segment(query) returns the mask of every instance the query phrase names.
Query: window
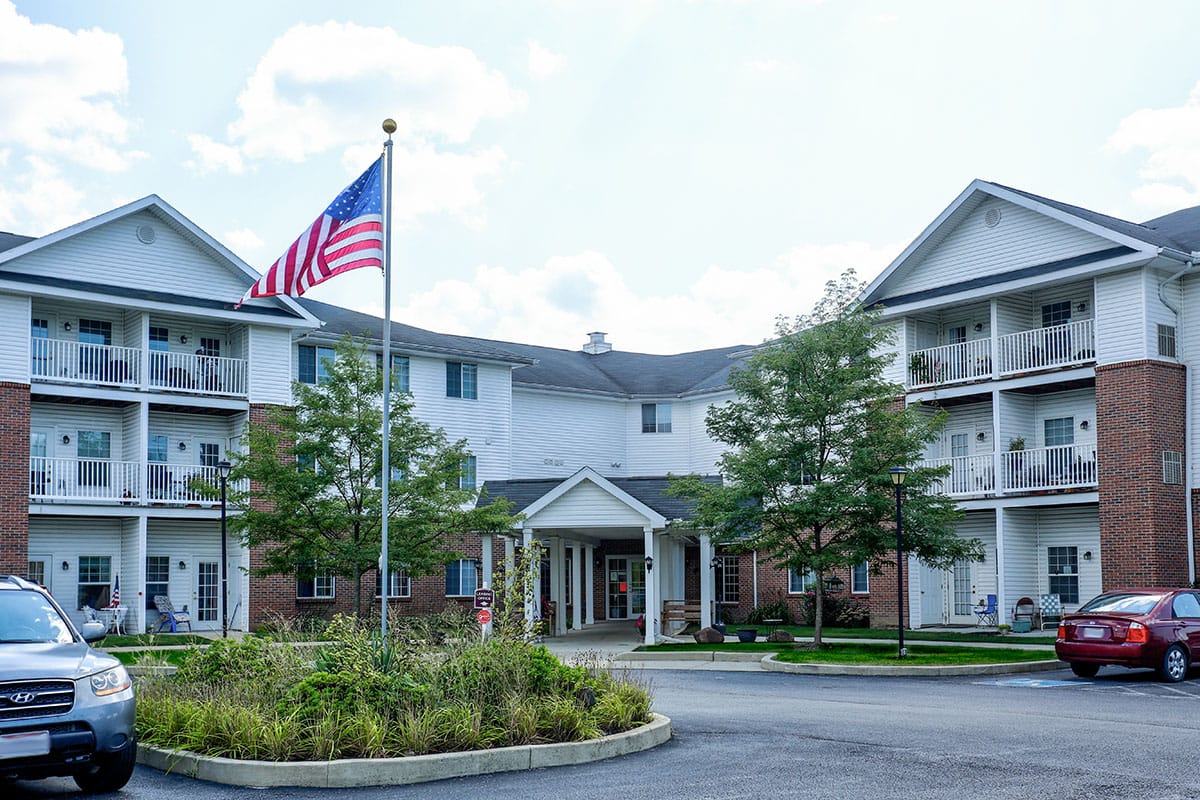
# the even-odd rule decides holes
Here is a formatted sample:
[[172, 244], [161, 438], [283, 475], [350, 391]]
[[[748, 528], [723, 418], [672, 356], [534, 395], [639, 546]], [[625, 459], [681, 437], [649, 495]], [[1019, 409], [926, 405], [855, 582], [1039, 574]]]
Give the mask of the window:
[[169, 333], [168, 328], [159, 326], [149, 326], [149, 347], [150, 351], [165, 352], [169, 351]]
[[642, 433], [670, 433], [672, 429], [672, 422], [671, 403], [659, 404], [642, 404]]
[[109, 464], [111, 441], [111, 434], [107, 432], [81, 430], [77, 432], [77, 455], [80, 460], [77, 465], [78, 480], [79, 486], [109, 486]]
[[203, 350], [204, 355], [215, 357], [220, 357], [221, 353], [221, 343], [220, 338], [200, 337], [200, 349]]
[[446, 585], [445, 594], [449, 597], [472, 596], [477, 588], [477, 562], [472, 559], [465, 559], [451, 562], [446, 565]]
[[45, 586], [45, 572], [46, 562], [42, 560], [31, 560], [27, 562], [27, 570], [26, 579], [39, 585]]
[[462, 471], [459, 478], [459, 488], [472, 490], [476, 488], [476, 475], [477, 459], [475, 455], [468, 455], [462, 465]]
[[1042, 328], [1057, 326], [1071, 322], [1071, 301], [1063, 301], [1042, 305]]
[[81, 608], [85, 605], [95, 608], [107, 607], [111, 601], [111, 558], [107, 556], [79, 556], [77, 607]]
[[49, 324], [47, 319], [34, 317], [31, 321], [31, 367], [33, 376], [45, 376], [49, 374]]
[[467, 399], [477, 399], [477, 365], [457, 362], [446, 362], [446, 396]]
[[157, 596], [169, 596], [169, 585], [170, 557], [164, 556], [148, 556], [146, 560], [146, 588], [145, 597], [147, 610], [157, 610], [153, 600]]
[[301, 566], [297, 570], [297, 583], [296, 598], [301, 599], [333, 599], [335, 595], [335, 577], [327, 571], [318, 568], [314, 565]]
[[219, 443], [203, 442], [199, 444], [200, 452], [200, 466], [209, 467], [215, 468], [220, 459], [220, 447]]
[[1063, 604], [1074, 604], [1079, 602], [1078, 578], [1078, 564], [1077, 547], [1073, 546], [1064, 547], [1048, 547], [1049, 593], [1058, 594]]
[[335, 352], [333, 348], [307, 345], [298, 345], [298, 381], [307, 384], [323, 384], [329, 381], [328, 366], [335, 358]]
[[1164, 484], [1179, 485], [1183, 484], [1183, 466], [1182, 453], [1179, 451], [1163, 451], [1163, 480]]
[[[402, 393], [410, 393], [410, 361], [408, 356], [391, 354], [391, 377], [393, 388]], [[382, 370], [383, 354], [376, 354], [377, 369]]]
[[1173, 617], [1178, 618], [1195, 618], [1200, 617], [1200, 603], [1195, 594], [1188, 592], [1177, 595], [1173, 600], [1172, 611]]
[[814, 583], [814, 577], [810, 569], [800, 573], [794, 568], [789, 567], [789, 587], [788, 592], [791, 594], [800, 594], [810, 590]]
[[719, 555], [715, 578], [716, 582], [717, 598], [717, 603], [735, 604], [739, 602], [738, 555]]
[[1158, 355], [1165, 357], [1175, 358], [1177, 353], [1176, 348], [1176, 328], [1173, 326], [1158, 324], [1157, 329]]
[[851, 593], [865, 593], [869, 592], [869, 566], [867, 560], [853, 566], [851, 570], [851, 583], [850, 587]]
[[[112, 341], [112, 322], [80, 319], [79, 324], [78, 340], [82, 346], [79, 353], [79, 368], [82, 376], [95, 378], [100, 377], [104, 371], [103, 367], [107, 364], [107, 358], [101, 347], [111, 345]], [[87, 345], [96, 345], [91, 348]]]
[[948, 328], [947, 333], [947, 344], [958, 344], [967, 342], [967, 329], [964, 324], [963, 326], [956, 326]]
[[[389, 597], [407, 598], [411, 597], [411, 579], [404, 570], [390, 570], [390, 574]], [[375, 580], [375, 597], [381, 597], [381, 588], [380, 573], [377, 568]]]

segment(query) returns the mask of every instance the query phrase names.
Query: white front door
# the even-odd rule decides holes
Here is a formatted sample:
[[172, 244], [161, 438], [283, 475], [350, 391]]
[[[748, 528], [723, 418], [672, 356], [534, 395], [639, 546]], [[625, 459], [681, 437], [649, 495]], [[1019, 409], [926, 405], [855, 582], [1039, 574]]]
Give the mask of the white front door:
[[209, 561], [203, 560], [196, 563], [196, 582], [193, 596], [195, 604], [192, 618], [194, 627], [200, 629], [220, 629], [220, 594], [219, 561], [215, 560]]
[[944, 598], [945, 571], [922, 564], [920, 575], [921, 599], [921, 626], [940, 625], [947, 623]]
[[978, 623], [979, 619], [975, 613], [974, 596], [974, 588], [972, 572], [972, 563], [965, 560], [957, 561], [949, 575], [952, 585], [952, 593], [950, 605], [950, 621], [954, 624], [966, 624], [973, 625]]

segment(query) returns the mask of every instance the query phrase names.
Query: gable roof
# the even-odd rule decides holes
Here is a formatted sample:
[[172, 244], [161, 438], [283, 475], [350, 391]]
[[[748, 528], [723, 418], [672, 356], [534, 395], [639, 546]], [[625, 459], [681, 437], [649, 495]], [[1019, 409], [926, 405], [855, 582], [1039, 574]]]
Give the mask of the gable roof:
[[[976, 179], [863, 291], [863, 305], [896, 305], [900, 302], [975, 288], [979, 280], [998, 282], [1022, 277], [1024, 273], [1043, 274], [1110, 258], [1140, 253], [1150, 257], [1161, 254], [1183, 262], [1190, 258], [1194, 248], [1200, 246], [1200, 207], [1186, 209], [1143, 223], [1134, 223], [993, 182]], [[941, 286], [937, 290], [909, 295], [890, 295], [887, 286], [889, 279], [905, 265], [928, 254], [968, 215], [986, 200], [994, 197], [1016, 204], [1111, 241], [1114, 247], [1078, 257], [1060, 260], [961, 284], [952, 283]]]

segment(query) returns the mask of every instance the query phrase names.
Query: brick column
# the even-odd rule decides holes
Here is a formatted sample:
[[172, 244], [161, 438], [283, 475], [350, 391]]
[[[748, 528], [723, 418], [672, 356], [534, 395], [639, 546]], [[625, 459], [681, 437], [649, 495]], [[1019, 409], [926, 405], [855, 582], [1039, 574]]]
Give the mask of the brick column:
[[1162, 454], [1167, 450], [1186, 453], [1185, 431], [1186, 401], [1184, 366], [1147, 360], [1102, 366], [1096, 369], [1097, 443], [1100, 530], [1104, 589], [1120, 586], [1158, 586], [1185, 585], [1187, 577], [1185, 486], [1163, 483]]
[[30, 406], [31, 400], [29, 385], [0, 381], [0, 573], [25, 576], [28, 563], [29, 521], [28, 513], [30, 484], [29, 457]]
[[[266, 548], [262, 546], [251, 547], [249, 555], [251, 574], [249, 578], [249, 613], [247, 618], [252, 630], [269, 619], [271, 612], [289, 617], [295, 615], [297, 610], [295, 577], [287, 575], [277, 575], [261, 576], [256, 573], [265, 563]], [[250, 425], [268, 425], [270, 414], [281, 405], [251, 404], [249, 412]], [[261, 485], [253, 481], [250, 488], [252, 508], [266, 509], [271, 506], [261, 495]], [[287, 447], [288, 443], [284, 442], [282, 446]]]

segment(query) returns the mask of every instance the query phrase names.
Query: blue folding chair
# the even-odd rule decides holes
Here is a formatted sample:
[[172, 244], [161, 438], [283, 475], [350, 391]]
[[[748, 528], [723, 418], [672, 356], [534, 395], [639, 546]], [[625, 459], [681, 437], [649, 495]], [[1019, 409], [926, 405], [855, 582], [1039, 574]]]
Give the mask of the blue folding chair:
[[978, 618], [978, 626], [986, 625], [993, 626], [997, 625], [997, 595], [989, 593], [986, 597], [986, 606], [981, 606], [975, 609], [975, 613]]

